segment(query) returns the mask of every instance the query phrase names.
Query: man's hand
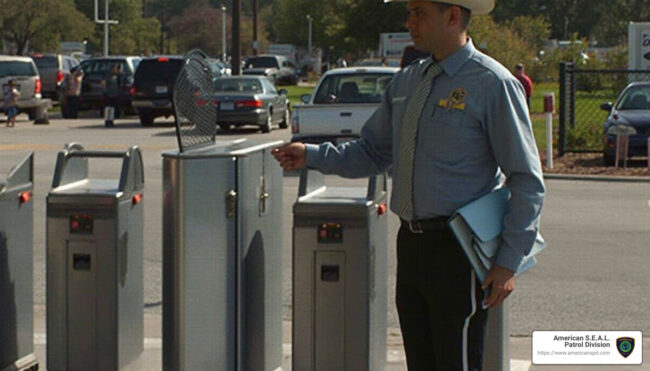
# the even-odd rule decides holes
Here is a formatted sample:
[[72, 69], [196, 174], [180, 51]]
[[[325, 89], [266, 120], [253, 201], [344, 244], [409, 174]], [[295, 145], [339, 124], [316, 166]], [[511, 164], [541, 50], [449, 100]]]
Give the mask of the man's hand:
[[273, 149], [272, 154], [280, 164], [281, 167], [286, 171], [291, 171], [299, 169], [306, 165], [306, 148], [304, 144], [299, 142], [294, 142], [278, 148]]
[[515, 281], [514, 272], [501, 266], [494, 264], [488, 273], [488, 276], [482, 284], [482, 288], [485, 289], [491, 286], [491, 291], [489, 296], [484, 301], [485, 306], [489, 308], [499, 306], [515, 288]]

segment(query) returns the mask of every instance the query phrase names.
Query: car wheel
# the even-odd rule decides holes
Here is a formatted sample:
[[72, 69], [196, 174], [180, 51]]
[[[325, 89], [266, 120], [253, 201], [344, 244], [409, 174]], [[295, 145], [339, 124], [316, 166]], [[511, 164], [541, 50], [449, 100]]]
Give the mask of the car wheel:
[[153, 125], [155, 117], [153, 115], [147, 114], [141, 114], [140, 116], [139, 114], [140, 121], [142, 126], [144, 126], [148, 127]]
[[220, 129], [223, 131], [228, 131], [230, 130], [230, 126], [232, 125], [228, 124], [219, 124]]
[[263, 125], [261, 129], [263, 133], [268, 133], [271, 131], [272, 127], [272, 111], [269, 110], [269, 113], [268, 113], [265, 125]]
[[280, 129], [285, 129], [289, 127], [289, 124], [291, 120], [291, 112], [289, 106], [287, 106], [285, 110], [284, 116], [283, 119], [279, 125]]
[[603, 159], [605, 166], [614, 166], [615, 164], [615, 156], [613, 155], [603, 154]]
[[34, 110], [30, 110], [27, 112], [29, 120], [35, 120], [36, 118], [36, 109], [32, 109]]

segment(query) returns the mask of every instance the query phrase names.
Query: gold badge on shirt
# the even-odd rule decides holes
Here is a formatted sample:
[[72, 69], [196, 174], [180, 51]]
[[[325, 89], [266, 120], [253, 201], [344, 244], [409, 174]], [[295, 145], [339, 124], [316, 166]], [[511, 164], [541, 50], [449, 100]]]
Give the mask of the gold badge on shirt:
[[455, 109], [464, 110], [466, 106], [465, 102], [465, 98], [468, 92], [463, 88], [455, 88], [450, 94], [448, 99], [440, 99], [438, 106], [446, 108], [450, 112], [454, 111]]

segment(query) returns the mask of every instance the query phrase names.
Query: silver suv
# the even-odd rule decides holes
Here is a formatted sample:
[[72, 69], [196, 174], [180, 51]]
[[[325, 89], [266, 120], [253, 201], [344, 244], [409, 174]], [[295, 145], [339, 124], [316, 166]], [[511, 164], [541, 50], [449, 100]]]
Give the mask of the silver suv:
[[21, 94], [17, 103], [19, 113], [28, 113], [30, 120], [36, 119], [38, 109], [43, 103], [41, 97], [41, 82], [37, 68], [32, 59], [28, 57], [0, 55], [0, 108], [4, 113], [4, 104], [2, 104], [4, 98], [4, 94], [10, 80], [15, 80], [16, 84], [16, 88]]
[[38, 69], [42, 82], [42, 95], [46, 98], [50, 98], [55, 101], [63, 101], [62, 85], [65, 79], [69, 74], [71, 69], [80, 63], [73, 57], [60, 54], [34, 54], [32, 57]]

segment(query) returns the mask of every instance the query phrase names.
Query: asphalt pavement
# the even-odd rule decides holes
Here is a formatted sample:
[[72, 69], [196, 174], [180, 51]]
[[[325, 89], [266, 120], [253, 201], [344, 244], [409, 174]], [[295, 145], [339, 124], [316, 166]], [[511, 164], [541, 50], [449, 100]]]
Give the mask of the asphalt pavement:
[[[598, 180], [547, 179], [548, 194], [542, 215], [541, 230], [549, 247], [540, 257], [538, 266], [517, 279], [517, 288], [511, 299], [511, 346], [512, 370], [592, 370], [596, 366], [531, 366], [531, 333], [535, 330], [638, 330], [650, 337], [650, 297], [647, 292], [650, 282], [647, 265], [650, 260], [650, 183], [622, 182], [607, 178]], [[34, 125], [21, 115], [15, 128], [0, 127], [0, 178], [4, 177], [12, 166], [31, 151], [35, 152], [34, 229], [34, 287], [36, 352], [43, 366], [45, 343], [45, 197], [50, 188], [56, 154], [66, 142], [79, 142], [88, 149], [123, 150], [132, 145], [139, 145], [143, 152], [145, 171], [145, 349], [139, 370], [161, 370], [162, 228], [162, 151], [176, 149], [175, 132], [170, 119], [149, 128], [141, 127], [136, 118], [120, 119], [114, 129], [104, 129], [102, 119], [90, 116], [76, 120], [51, 119], [49, 125]], [[297, 195], [298, 180], [294, 173], [285, 175], [282, 229], [284, 234], [283, 269], [284, 369], [290, 369], [291, 283], [291, 207]], [[397, 217], [389, 218], [389, 257], [388, 272], [389, 288], [387, 370], [405, 370], [404, 358], [393, 299], [395, 265], [394, 242], [398, 224]], [[217, 140], [248, 138], [275, 140], [291, 138], [288, 130], [276, 130], [269, 134], [262, 134], [252, 128], [225, 133], [220, 131]], [[119, 172], [119, 164], [107, 161], [90, 170], [96, 177], [115, 177]], [[336, 177], [327, 177], [328, 185], [350, 184], [364, 188], [365, 180], [344, 181]], [[603, 366], [599, 369], [616, 370], [650, 370], [649, 363], [636, 367]], [[643, 347], [644, 353], [649, 351], [650, 339], [645, 337]]]

